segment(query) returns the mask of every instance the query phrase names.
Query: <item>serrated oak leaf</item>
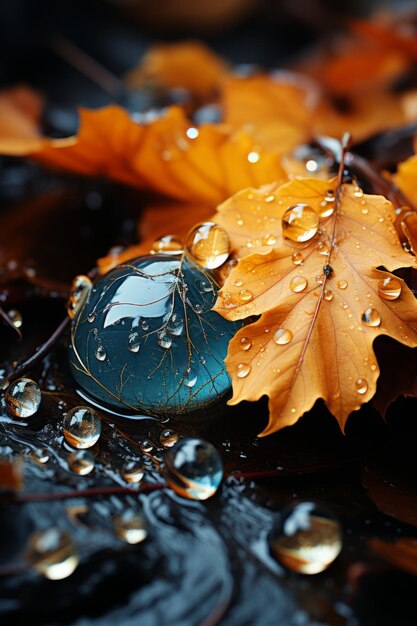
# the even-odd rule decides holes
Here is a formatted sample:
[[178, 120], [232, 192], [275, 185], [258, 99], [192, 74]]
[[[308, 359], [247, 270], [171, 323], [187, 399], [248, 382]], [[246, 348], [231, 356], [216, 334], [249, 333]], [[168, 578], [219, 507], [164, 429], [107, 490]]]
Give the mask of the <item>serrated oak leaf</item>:
[[[414, 265], [414, 258], [402, 249], [393, 225], [395, 214], [391, 203], [381, 196], [364, 195], [356, 185], [345, 184], [338, 188], [336, 180], [296, 179], [274, 190], [274, 200], [270, 203], [275, 209], [276, 228], [274, 235], [277, 240], [269, 252], [254, 253], [241, 259], [226, 280], [215, 307], [218, 312], [230, 320], [244, 319], [250, 316], [261, 316], [256, 322], [241, 329], [230, 343], [226, 364], [233, 381], [232, 405], [244, 400], [256, 400], [265, 395], [269, 395], [270, 421], [262, 435], [270, 434], [297, 421], [319, 398], [323, 399], [343, 429], [349, 414], [374, 396], [379, 370], [373, 348], [374, 339], [380, 335], [387, 335], [408, 346], [417, 346], [417, 301], [404, 282], [386, 271], [375, 268], [383, 267], [390, 271]], [[298, 204], [306, 204], [321, 215], [317, 234], [304, 244], [283, 238], [281, 219], [287, 209]], [[391, 283], [400, 293], [396, 299], [389, 300], [380, 296], [383, 281], [390, 278], [398, 282]]]

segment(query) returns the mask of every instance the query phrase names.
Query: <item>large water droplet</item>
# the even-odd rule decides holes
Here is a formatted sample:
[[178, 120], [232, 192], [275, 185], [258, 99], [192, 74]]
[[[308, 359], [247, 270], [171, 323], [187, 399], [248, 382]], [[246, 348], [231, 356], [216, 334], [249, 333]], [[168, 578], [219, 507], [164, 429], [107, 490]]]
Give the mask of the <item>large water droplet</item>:
[[277, 345], [283, 345], [287, 344], [291, 341], [293, 337], [293, 333], [288, 329], [283, 328], [279, 328], [275, 333], [274, 336], [274, 340]]
[[278, 559], [280, 563], [289, 569], [302, 574], [317, 574], [327, 569], [334, 561], [340, 553], [342, 548], [342, 534], [340, 524], [332, 514], [311, 502], [301, 502], [293, 507], [282, 517], [282, 521], [271, 531], [269, 538], [270, 550], [274, 557]]
[[162, 331], [157, 334], [157, 342], [161, 347], [165, 349], [169, 349], [171, 347], [172, 343], [172, 338], [166, 331]]
[[78, 312], [80, 310], [88, 296], [92, 288], [92, 282], [89, 277], [82, 275], [78, 275], [73, 280], [70, 290], [67, 306], [67, 310], [68, 316], [72, 319], [74, 319]]
[[305, 242], [313, 238], [317, 233], [319, 222], [319, 215], [313, 208], [306, 204], [302, 204], [301, 203], [289, 207], [285, 212], [282, 218], [282, 231], [284, 237], [296, 242]]
[[31, 566], [48, 579], [53, 580], [60, 580], [68, 577], [74, 572], [78, 565], [79, 559], [76, 547], [71, 537], [66, 531], [55, 527], [51, 527], [46, 529], [35, 532], [30, 539], [26, 551], [26, 557]]
[[244, 378], [248, 376], [251, 370], [251, 366], [249, 364], [243, 363], [239, 363], [237, 367], [236, 373], [238, 378]]
[[197, 372], [191, 367], [189, 368], [188, 368], [185, 374], [184, 381], [185, 385], [190, 388], [194, 387], [197, 381], [198, 375], [197, 377]]
[[402, 288], [401, 281], [394, 277], [388, 277], [378, 282], [378, 293], [380, 297], [386, 300], [394, 300], [398, 299], [401, 294]]
[[141, 346], [140, 340], [140, 336], [138, 332], [132, 332], [128, 337], [128, 350], [135, 353], [139, 351]]
[[40, 405], [42, 397], [41, 390], [36, 382], [28, 378], [20, 378], [9, 385], [5, 393], [5, 401], [7, 410], [10, 415], [19, 418], [25, 418], [30, 417], [36, 413]]
[[167, 452], [166, 459], [166, 478], [169, 485], [177, 494], [190, 499], [205, 500], [214, 495], [221, 483], [223, 475], [223, 466], [221, 458], [216, 448], [211, 444], [201, 439], [185, 438], [176, 443], [174, 447]]
[[131, 509], [127, 509], [120, 514], [115, 516], [113, 519], [115, 534], [121, 539], [132, 545], [137, 544], [145, 540], [148, 535], [146, 520], [143, 515]]
[[156, 239], [152, 245], [151, 253], [156, 254], [168, 254], [172, 255], [181, 254], [184, 250], [184, 246], [181, 240], [173, 235], [166, 235], [157, 239]]
[[178, 314], [174, 313], [170, 318], [167, 324], [166, 329], [168, 333], [174, 336], [179, 336], [182, 334], [184, 327], [184, 322], [182, 318]]
[[93, 471], [95, 464], [95, 460], [94, 456], [90, 451], [86, 450], [76, 450], [68, 455], [67, 460], [68, 467], [75, 473], [79, 475], [84, 476], [89, 474]]
[[356, 381], [355, 386], [356, 391], [361, 395], [365, 394], [368, 390], [368, 384], [366, 380], [362, 378], [358, 378]]
[[294, 293], [298, 293], [303, 291], [307, 288], [308, 283], [307, 279], [301, 276], [294, 276], [290, 282], [290, 288]]
[[186, 240], [186, 248], [191, 257], [200, 265], [208, 269], [214, 269], [220, 267], [228, 258], [230, 251], [230, 242], [226, 230], [221, 226], [213, 222], [204, 222], [194, 226], [188, 234]]
[[92, 447], [99, 439], [101, 432], [101, 422], [97, 413], [94, 409], [87, 407], [80, 406], [74, 408], [68, 412], [63, 421], [63, 433], [66, 441], [73, 447], [79, 449], [86, 449]]
[[372, 327], [376, 327], [380, 325], [381, 323], [381, 318], [379, 313], [376, 309], [372, 308], [367, 308], [363, 313], [361, 319], [363, 323], [367, 326]]

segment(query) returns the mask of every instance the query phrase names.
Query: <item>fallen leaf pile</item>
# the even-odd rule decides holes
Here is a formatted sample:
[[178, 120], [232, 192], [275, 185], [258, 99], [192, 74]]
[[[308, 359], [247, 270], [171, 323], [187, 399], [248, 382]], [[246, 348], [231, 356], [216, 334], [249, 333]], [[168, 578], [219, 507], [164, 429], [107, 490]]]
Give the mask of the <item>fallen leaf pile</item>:
[[[215, 309], [227, 319], [248, 321], [231, 342], [226, 362], [233, 384], [232, 404], [269, 395], [271, 418], [263, 436], [293, 424], [321, 398], [344, 430], [349, 415], [375, 396], [380, 369], [374, 350], [374, 340], [382, 334], [406, 346], [410, 354], [417, 345], [417, 301], [412, 290], [417, 248], [417, 155], [410, 155], [391, 172], [380, 172], [368, 164], [373, 179], [389, 191], [383, 195], [354, 169], [354, 157], [346, 153], [346, 172], [340, 154], [322, 148], [324, 137], [340, 138], [346, 130], [353, 136], [352, 151], [377, 133], [403, 128], [417, 121], [416, 39], [408, 36], [400, 20], [354, 22], [336, 50], [322, 49], [298, 66], [267, 74], [257, 70], [241, 75], [197, 41], [153, 47], [126, 78], [127, 88], [184, 89], [188, 95], [183, 104], [139, 114], [114, 105], [95, 111], [81, 110], [78, 135], [62, 139], [45, 138], [40, 129], [41, 100], [34, 93], [11, 89], [1, 96], [0, 154], [25, 156], [51, 168], [81, 175], [107, 177], [156, 196], [139, 224], [140, 244], [98, 260], [101, 273], [130, 257], [147, 252], [164, 224], [181, 238], [194, 223], [211, 218], [225, 228], [231, 241], [232, 265], [220, 276], [225, 280]], [[380, 405], [385, 405], [400, 393], [415, 393], [416, 376], [399, 377], [388, 393], [382, 389]], [[393, 89], [402, 80], [407, 87]]]

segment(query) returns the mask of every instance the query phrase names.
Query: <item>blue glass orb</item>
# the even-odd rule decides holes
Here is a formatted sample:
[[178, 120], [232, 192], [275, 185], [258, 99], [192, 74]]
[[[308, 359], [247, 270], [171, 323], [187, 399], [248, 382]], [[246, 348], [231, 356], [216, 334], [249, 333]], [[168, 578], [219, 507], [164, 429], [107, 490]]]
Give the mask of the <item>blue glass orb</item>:
[[69, 354], [72, 373], [81, 391], [94, 401], [127, 414], [142, 413], [158, 416], [181, 415], [194, 413], [213, 404], [229, 392], [231, 383], [224, 364], [228, 344], [238, 327], [211, 310], [216, 301], [218, 286], [211, 273], [198, 266], [185, 256], [148, 255], [116, 267], [97, 281], [73, 321]]
[[223, 479], [223, 464], [219, 453], [213, 445], [201, 439], [195, 438], [187, 438], [179, 441], [168, 452], [165, 459], [165, 476], [170, 487], [179, 495], [188, 499], [205, 500], [215, 494]]

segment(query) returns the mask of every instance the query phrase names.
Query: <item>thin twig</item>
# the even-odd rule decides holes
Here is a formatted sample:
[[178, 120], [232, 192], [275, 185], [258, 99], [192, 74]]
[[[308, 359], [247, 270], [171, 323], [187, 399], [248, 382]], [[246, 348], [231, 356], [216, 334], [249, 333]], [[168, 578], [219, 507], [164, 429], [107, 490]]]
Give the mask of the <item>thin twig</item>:
[[4, 320], [6, 324], [16, 332], [18, 336], [18, 339], [21, 340], [22, 338], [22, 334], [19, 328], [15, 325], [11, 319], [1, 306], [0, 307], [0, 317]]

